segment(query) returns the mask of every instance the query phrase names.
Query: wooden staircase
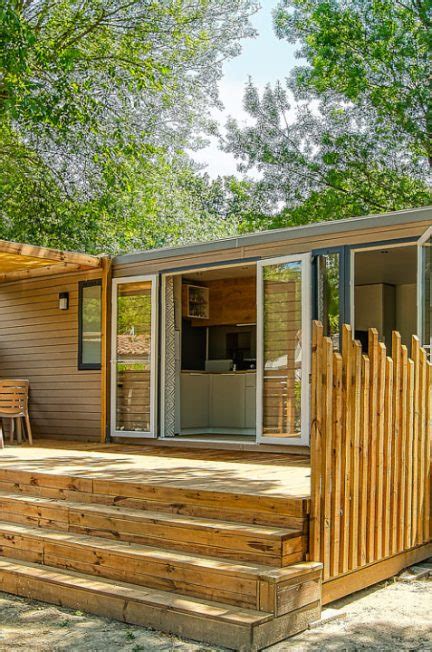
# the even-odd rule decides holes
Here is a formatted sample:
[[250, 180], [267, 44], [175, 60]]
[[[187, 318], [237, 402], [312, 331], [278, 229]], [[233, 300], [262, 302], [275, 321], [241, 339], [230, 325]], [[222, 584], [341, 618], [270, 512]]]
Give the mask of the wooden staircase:
[[306, 553], [309, 502], [307, 498], [232, 493], [170, 486], [169, 482], [147, 483], [0, 468], [0, 590], [79, 609], [237, 650], [259, 650], [298, 632], [320, 616], [321, 564], [305, 562]]

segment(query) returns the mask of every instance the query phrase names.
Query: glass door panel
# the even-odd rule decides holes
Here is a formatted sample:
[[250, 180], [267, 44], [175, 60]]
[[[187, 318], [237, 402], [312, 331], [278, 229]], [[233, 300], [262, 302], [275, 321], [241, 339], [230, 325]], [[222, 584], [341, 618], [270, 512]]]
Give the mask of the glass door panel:
[[308, 386], [310, 335], [310, 255], [303, 255], [260, 262], [258, 266], [258, 368], [257, 423], [260, 441], [298, 444], [307, 442], [309, 437], [308, 410]]
[[121, 280], [114, 280], [114, 292], [113, 311], [114, 323], [112, 384], [113, 382], [112, 435], [155, 436], [155, 404], [156, 324], [156, 280], [153, 276], [125, 281]]
[[431, 281], [432, 267], [432, 229], [428, 229], [418, 243], [418, 280], [417, 285], [418, 299], [417, 303], [418, 309], [418, 330], [420, 338], [422, 344], [429, 354], [429, 359], [431, 359], [432, 347], [432, 285]]
[[316, 262], [317, 318], [323, 325], [324, 334], [331, 338], [335, 347], [339, 349], [341, 307], [340, 302], [340, 283], [341, 279], [340, 270], [340, 254], [337, 252], [317, 256]]

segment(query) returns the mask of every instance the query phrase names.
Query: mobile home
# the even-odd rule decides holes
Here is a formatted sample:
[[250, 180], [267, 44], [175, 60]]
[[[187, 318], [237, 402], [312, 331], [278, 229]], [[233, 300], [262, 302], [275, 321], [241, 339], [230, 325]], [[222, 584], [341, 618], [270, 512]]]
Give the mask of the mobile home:
[[[366, 353], [368, 328], [377, 328], [381, 340], [391, 352], [392, 330], [400, 331], [403, 344], [409, 344], [413, 334], [418, 334], [425, 348], [430, 346], [429, 240], [432, 211], [427, 208], [385, 215], [308, 225], [196, 245], [119, 256], [113, 260], [112, 394], [109, 436], [115, 440], [148, 437], [166, 440], [228, 443], [252, 446], [268, 445], [309, 446], [310, 431], [309, 377], [311, 370], [311, 319], [319, 319], [337, 348], [340, 342], [342, 323], [350, 324]], [[135, 339], [137, 348], [144, 342], [142, 357], [147, 359], [146, 370], [138, 371], [142, 361], [138, 353], [125, 353], [125, 341]], [[144, 302], [146, 310], [129, 310]], [[137, 405], [132, 407], [131, 396], [137, 396]], [[134, 392], [134, 384], [146, 390]]]
[[319, 617], [321, 605], [390, 576], [409, 565], [432, 555], [430, 459], [432, 399], [431, 344], [431, 265], [432, 207], [269, 231], [199, 244], [126, 254], [109, 259], [0, 242], [0, 369], [3, 377], [30, 380], [30, 415], [35, 445], [7, 446], [0, 456], [1, 547], [0, 589], [82, 609], [236, 649], [261, 649], [299, 631]]

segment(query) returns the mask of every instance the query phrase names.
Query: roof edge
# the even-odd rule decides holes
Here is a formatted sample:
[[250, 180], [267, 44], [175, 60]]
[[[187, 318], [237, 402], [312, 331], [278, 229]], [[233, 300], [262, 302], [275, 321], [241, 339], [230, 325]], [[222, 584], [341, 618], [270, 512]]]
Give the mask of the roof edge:
[[171, 258], [180, 255], [205, 253], [235, 248], [247, 245], [271, 243], [282, 239], [287, 241], [301, 237], [315, 236], [325, 233], [344, 233], [356, 230], [371, 228], [375, 226], [388, 226], [423, 221], [428, 219], [432, 222], [432, 206], [421, 207], [386, 213], [348, 218], [337, 220], [317, 222], [303, 225], [251, 233], [217, 240], [157, 249], [144, 250], [139, 252], [123, 254], [113, 257], [112, 262], [114, 266], [132, 264], [154, 260]]

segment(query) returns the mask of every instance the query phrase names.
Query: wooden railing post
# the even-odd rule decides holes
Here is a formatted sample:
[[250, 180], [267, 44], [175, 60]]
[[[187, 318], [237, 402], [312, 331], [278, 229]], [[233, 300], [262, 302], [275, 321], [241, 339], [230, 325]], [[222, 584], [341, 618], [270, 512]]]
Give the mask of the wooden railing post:
[[312, 561], [321, 561], [320, 549], [321, 551], [320, 538], [321, 508], [321, 450], [322, 428], [322, 406], [321, 367], [322, 349], [323, 329], [321, 323], [314, 321], [312, 329], [312, 375], [311, 398], [311, 433], [310, 437], [311, 453], [311, 503], [309, 556]]

